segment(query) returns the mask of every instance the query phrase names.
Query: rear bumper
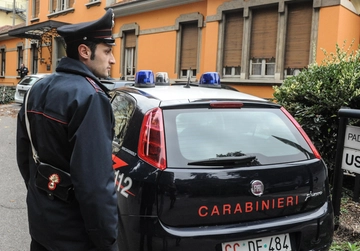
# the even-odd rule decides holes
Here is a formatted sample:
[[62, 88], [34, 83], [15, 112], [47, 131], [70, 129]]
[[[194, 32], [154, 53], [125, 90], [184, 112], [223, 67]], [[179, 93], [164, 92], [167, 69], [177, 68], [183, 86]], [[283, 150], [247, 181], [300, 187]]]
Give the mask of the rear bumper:
[[188, 250], [209, 251], [207, 250], [221, 251], [221, 243], [226, 242], [257, 238], [283, 233], [289, 233], [294, 251], [306, 251], [310, 250], [319, 251], [324, 251], [329, 250], [333, 237], [333, 214], [332, 205], [329, 201], [316, 210], [298, 215], [285, 217], [280, 219], [263, 221], [252, 223], [202, 227], [180, 228], [172, 227], [163, 225], [157, 217], [148, 217], [126, 216], [122, 215], [119, 241], [121, 250], [170, 250], [182, 251]]
[[24, 101], [24, 96], [21, 96], [18, 92], [17, 90], [14, 97], [14, 101], [17, 103], [21, 103], [21, 105]]

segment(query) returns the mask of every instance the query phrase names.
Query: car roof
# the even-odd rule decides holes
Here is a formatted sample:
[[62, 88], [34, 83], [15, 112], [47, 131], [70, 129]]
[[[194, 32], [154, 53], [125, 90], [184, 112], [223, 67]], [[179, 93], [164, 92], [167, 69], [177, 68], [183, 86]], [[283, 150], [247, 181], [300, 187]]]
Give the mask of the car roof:
[[108, 79], [100, 79], [100, 82], [111, 83], [135, 83], [134, 81], [124, 80]]
[[41, 73], [37, 74], [32, 74], [25, 76], [28, 77], [34, 77], [41, 78], [51, 75], [51, 73]]
[[168, 85], [166, 86], [158, 86], [150, 88], [132, 87], [127, 88], [130, 89], [136, 89], [139, 94], [150, 97], [155, 98], [162, 101], [187, 100], [190, 102], [197, 100], [211, 99], [236, 100], [243, 100], [258, 101], [263, 102], [268, 100], [244, 93], [238, 91], [226, 89], [218, 88], [201, 87], [195, 86], [191, 86], [187, 88], [183, 85]]

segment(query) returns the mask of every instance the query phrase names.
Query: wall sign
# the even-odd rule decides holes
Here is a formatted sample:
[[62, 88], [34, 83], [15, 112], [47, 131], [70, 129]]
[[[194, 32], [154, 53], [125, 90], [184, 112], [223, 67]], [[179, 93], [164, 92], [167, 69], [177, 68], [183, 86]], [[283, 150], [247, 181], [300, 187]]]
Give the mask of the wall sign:
[[348, 170], [348, 171], [360, 174], [360, 127], [350, 126], [348, 125], [346, 128], [344, 142], [344, 148], [342, 160], [342, 169]]

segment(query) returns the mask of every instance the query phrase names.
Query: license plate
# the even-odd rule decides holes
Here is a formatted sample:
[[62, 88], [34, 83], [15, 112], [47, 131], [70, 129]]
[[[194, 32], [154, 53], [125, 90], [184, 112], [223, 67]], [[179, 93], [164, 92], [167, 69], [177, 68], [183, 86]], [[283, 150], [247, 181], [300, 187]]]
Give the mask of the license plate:
[[289, 234], [280, 234], [282, 235], [277, 235], [265, 237], [254, 239], [243, 240], [239, 241], [222, 243], [222, 251], [291, 251], [291, 245], [290, 241]]

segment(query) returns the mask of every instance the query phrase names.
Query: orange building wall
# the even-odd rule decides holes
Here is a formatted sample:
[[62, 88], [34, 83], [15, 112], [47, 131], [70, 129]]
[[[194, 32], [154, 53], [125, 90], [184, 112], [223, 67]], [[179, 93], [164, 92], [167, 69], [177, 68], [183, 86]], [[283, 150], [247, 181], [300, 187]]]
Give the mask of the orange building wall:
[[[71, 7], [75, 9], [74, 13], [73, 11], [64, 15], [55, 16], [50, 18], [48, 17], [49, 13], [49, 5], [50, 1], [41, 1], [39, 17], [40, 22], [44, 22], [48, 20], [55, 20], [61, 22], [72, 23], [76, 23], [96, 20], [103, 16], [105, 12], [106, 1], [101, 1], [100, 6], [93, 6], [88, 9], [85, 5], [89, 1], [74, 1], [74, 5]], [[55, 71], [56, 66], [56, 62], [52, 62], [50, 70], [47, 69], [47, 64], [39, 62], [38, 67], [38, 73], [50, 73]], [[47, 47], [42, 47], [42, 58], [44, 58], [46, 62], [49, 62], [50, 53]], [[28, 61], [27, 65], [30, 65], [31, 55], [30, 51], [28, 49]], [[32, 25], [39, 23], [37, 22], [32, 22], [29, 24]], [[54, 56], [55, 51], [52, 51]]]
[[[47, 68], [47, 64], [50, 64], [50, 61], [52, 61], [49, 50], [46, 46], [43, 46], [42, 49], [42, 53], [41, 57], [45, 60], [44, 61], [42, 64], [40, 61], [40, 53], [39, 55], [38, 68], [38, 72], [41, 73], [51, 73], [55, 71], [56, 62], [51, 62], [50, 69], [49, 71]], [[29, 49], [28, 52], [28, 67], [30, 67], [31, 53]], [[52, 54], [57, 53], [54, 51], [52, 51]]]
[[120, 43], [121, 43], [119, 39], [115, 39], [115, 42], [116, 46], [113, 46], [112, 49], [113, 54], [115, 58], [115, 64], [111, 66], [110, 75], [111, 77], [115, 78], [115, 74], [117, 79], [121, 78], [120, 77], [119, 73], [120, 71], [120, 56], [117, 55], [120, 55]]
[[[76, 10], [72, 13], [69, 13], [65, 15], [61, 15], [54, 17], [50, 18], [49, 20], [54, 20], [62, 22], [76, 23], [95, 20], [99, 18], [105, 14], [106, 1], [101, 1], [99, 6], [95, 6], [88, 8], [84, 5], [90, 1], [86, 0], [78, 0], [74, 2], [73, 8]], [[49, 5], [50, 1], [41, 1], [40, 12], [38, 17], [41, 23], [48, 20], [49, 10]], [[28, 2], [35, 1], [33, 0]], [[31, 24], [35, 24], [35, 22]], [[28, 9], [31, 10], [31, 8]]]
[[[79, 0], [74, 2], [73, 8], [76, 10], [72, 13], [68, 13], [65, 15], [54, 16], [48, 19], [49, 1], [41, 1], [40, 10], [38, 18], [39, 21], [29, 22], [28, 25], [32, 25], [49, 20], [53, 20], [70, 23], [75, 23], [94, 20], [100, 18], [105, 13], [106, 1], [101, 1], [100, 6], [93, 6], [89, 9], [84, 5], [90, 1], [86, 0]], [[0, 41], [0, 46], [6, 45], [6, 61], [5, 78], [0, 78], [0, 85], [16, 85], [19, 81], [18, 75], [16, 70], [18, 65], [17, 58], [17, 45], [22, 42], [24, 50], [23, 55], [24, 62], [31, 73], [31, 59], [30, 42], [16, 37], [10, 37], [6, 40]], [[50, 70], [48, 70], [46, 64], [38, 62], [38, 73], [50, 73], [55, 71], [56, 62], [52, 62]], [[42, 47], [42, 57], [47, 62], [49, 61], [50, 53], [47, 47]], [[28, 1], [28, 9], [31, 10], [32, 1]], [[54, 50], [53, 53], [57, 53]]]
[[176, 32], [174, 31], [172, 32], [166, 32], [157, 34], [145, 35], [140, 36], [138, 40], [138, 58], [142, 58], [138, 62], [138, 70], [152, 70], [154, 73], [159, 72], [166, 72], [169, 74], [169, 78], [175, 78], [175, 71], [174, 67], [176, 54]]
[[236, 89], [241, 92], [252, 95], [260, 97], [267, 99], [272, 99], [274, 98], [273, 95], [274, 92], [273, 87], [269, 86], [251, 86], [241, 85], [243, 86], [232, 84], [226, 84]]
[[203, 29], [202, 40], [202, 46], [200, 66], [200, 70], [198, 78], [200, 78], [201, 73], [206, 72], [212, 71], [216, 71], [217, 54], [218, 40], [218, 34], [219, 30], [218, 28], [219, 26], [217, 22], [211, 22], [206, 24], [206, 29]]
[[[197, 80], [204, 71], [216, 71], [218, 51], [218, 41], [219, 23], [215, 21], [206, 23], [206, 18], [217, 14], [218, 7], [229, 0], [209, 0], [185, 5], [124, 17], [116, 18], [113, 32], [116, 38], [116, 45], [112, 49], [117, 63], [112, 67], [111, 76], [115, 78], [121, 78], [121, 49], [120, 29], [125, 24], [137, 23], [141, 32], [146, 31], [151, 33], [146, 35], [142, 34], [138, 37], [137, 70], [149, 69], [155, 72], [162, 71], [168, 72], [171, 79], [177, 79], [176, 66], [176, 53], [177, 31], [171, 30], [158, 33], [162, 28], [167, 29], [175, 26], [177, 17], [193, 13], [201, 13], [204, 17], [204, 26], [201, 31], [199, 66]], [[347, 40], [346, 49], [354, 39], [354, 49], [357, 49], [360, 39], [360, 17], [342, 6], [320, 7], [316, 59], [319, 64], [324, 57], [323, 48], [328, 52], [335, 52], [336, 43], [342, 46], [344, 41]], [[72, 23], [91, 21], [100, 18], [105, 12], [107, 1], [101, 1], [99, 6], [86, 7], [87, 0], [75, 0], [73, 6], [74, 12], [48, 18], [49, 1], [41, 1], [39, 22], [51, 20]], [[18, 38], [9, 38], [9, 40], [0, 41], [0, 46], [6, 44], [6, 78], [0, 78], [0, 84], [5, 83], [15, 84], [18, 82], [16, 69], [17, 65], [17, 44], [22, 41], [25, 47], [24, 56], [25, 64], [30, 67], [31, 53], [28, 47], [30, 43]], [[243, 85], [234, 85], [237, 89], [250, 94], [271, 98], [273, 92], [272, 87]], [[38, 64], [39, 73], [54, 72], [57, 63], [53, 61], [49, 72], [46, 68], [46, 64]], [[47, 60], [49, 56], [48, 48], [42, 47], [42, 57]], [[27, 25], [37, 24], [38, 22], [32, 22]], [[33, 0], [29, 0], [29, 8]]]
[[[344, 49], [348, 49], [352, 42], [354, 41], [354, 45], [351, 49], [356, 50], [359, 43], [359, 35], [360, 27], [359, 16], [342, 6], [336, 6], [332, 7], [320, 8], [319, 26], [318, 35], [318, 45], [316, 53], [316, 60], [319, 65], [325, 57], [322, 48], [328, 53], [336, 53], [336, 43], [341, 47], [344, 45]], [[345, 46], [344, 44], [345, 40], [346, 41]]]
[[[157, 32], [146, 35], [143, 34], [138, 36], [137, 70], [151, 70], [155, 73], [161, 71], [167, 72], [172, 79], [177, 78], [177, 75], [175, 67], [176, 59], [176, 53], [177, 31], [171, 31]], [[139, 27], [140, 32], [145, 30], [167, 28], [176, 25], [176, 19], [180, 17], [181, 14], [201, 13], [206, 19], [206, 1], [196, 3], [143, 13], [126, 17], [116, 18], [116, 25], [113, 31], [119, 34], [122, 25], [127, 24], [136, 23]], [[123, 74], [120, 72], [120, 53], [121, 49], [120, 47], [117, 55], [114, 51], [117, 61], [113, 68], [112, 75], [113, 78], [119, 78]], [[203, 55], [204, 43], [202, 43], [200, 55]], [[121, 41], [120, 39], [116, 42], [121, 47]], [[205, 40], [203, 35], [201, 42]], [[202, 29], [203, 31], [207, 29], [207, 27]], [[212, 57], [217, 55], [215, 54], [210, 56]], [[202, 61], [200, 59], [200, 67]], [[196, 77], [200, 78], [200, 74]]]
[[221, 0], [209, 0], [211, 1], [207, 1], [207, 15], [213, 15], [217, 14], [217, 10], [220, 5], [221, 5], [225, 2], [227, 1]]
[[344, 41], [346, 40], [346, 49], [352, 43], [353, 43], [352, 50], [358, 50], [359, 38], [360, 25], [359, 20], [360, 20], [359, 16], [354, 13], [343, 7], [340, 7], [339, 16], [339, 22], [338, 27], [339, 25], [338, 34], [338, 40], [337, 40], [339, 45], [343, 45]]
[[[219, 22], [208, 22], [205, 29], [203, 29], [203, 35], [202, 46], [203, 50], [201, 51], [201, 55], [200, 70], [198, 78], [200, 78], [201, 73], [211, 71], [217, 71], [216, 67], [218, 58], [218, 46], [219, 26]], [[206, 14], [208, 16], [216, 15], [218, 7], [225, 2], [222, 0], [210, 0], [212, 1], [207, 1], [207, 5]]]
[[116, 18], [116, 22], [118, 22], [121, 24], [132, 23], [136, 22], [139, 26], [141, 30], [164, 27], [174, 25], [176, 20], [181, 14], [185, 14], [196, 13], [198, 12], [202, 14], [206, 17], [206, 1], [202, 2], [185, 5], [182, 5], [165, 9], [157, 10], [144, 13], [136, 14], [129, 17], [124, 17]]
[[[1, 41], [0, 42], [0, 46], [5, 45], [6, 55], [5, 78], [0, 78], [0, 85], [11, 85], [9, 86], [17, 85], [20, 79], [16, 70], [18, 65], [18, 60], [17, 62], [18, 57], [17, 48], [18, 44], [23, 43], [25, 47], [25, 39], [16, 38], [14, 37], [9, 40]], [[24, 61], [25, 59], [25, 51], [24, 53]]]
[[[85, 5], [89, 1], [74, 1], [74, 5], [71, 7], [75, 9], [75, 12], [70, 12], [64, 15], [55, 16], [50, 18], [48, 17], [49, 13], [49, 1], [42, 1], [40, 7], [39, 22], [44, 22], [48, 20], [55, 20], [61, 22], [71, 23], [75, 23], [91, 21], [98, 19], [105, 14], [106, 1], [102, 1], [99, 6], [93, 6], [88, 9]], [[56, 62], [52, 62], [49, 71], [47, 68], [47, 64], [50, 59], [50, 53], [47, 47], [45, 45], [42, 49], [42, 58], [44, 58], [47, 63], [38, 63], [38, 73], [50, 73], [55, 71], [56, 66]], [[30, 50], [28, 50], [28, 65], [30, 65], [31, 55]], [[38, 22], [31, 22], [30, 25], [38, 24]], [[54, 57], [55, 50], [52, 51]], [[114, 70], [115, 68], [111, 69]]]

